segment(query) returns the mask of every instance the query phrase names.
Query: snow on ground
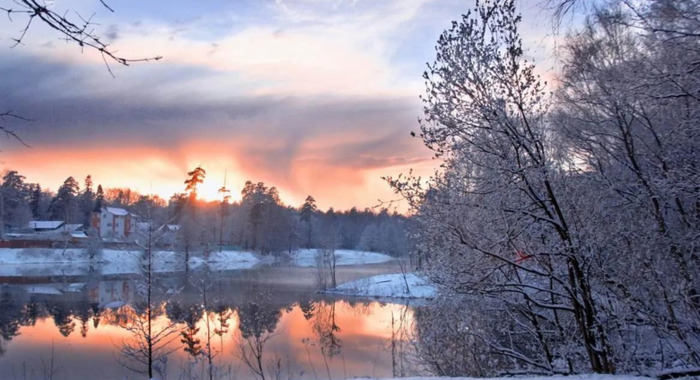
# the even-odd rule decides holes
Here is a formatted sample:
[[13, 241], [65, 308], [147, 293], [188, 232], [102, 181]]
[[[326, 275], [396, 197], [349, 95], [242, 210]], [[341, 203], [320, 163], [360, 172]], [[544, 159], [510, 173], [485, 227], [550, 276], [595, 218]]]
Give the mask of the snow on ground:
[[649, 380], [654, 378], [629, 375], [613, 375], [591, 374], [584, 374], [582, 375], [571, 375], [565, 376], [561, 375], [545, 376], [516, 376], [506, 377], [484, 378], [456, 377], [412, 377], [383, 379], [364, 377], [353, 378], [353, 380], [358, 380], [362, 379], [371, 380]]
[[209, 270], [213, 271], [230, 270], [249, 269], [255, 266], [260, 261], [254, 254], [249, 252], [229, 251], [211, 253], [207, 259], [199, 257], [192, 257], [189, 261], [189, 266], [192, 270], [200, 267], [207, 266]]
[[[413, 273], [406, 274], [405, 279], [402, 273], [392, 274], [378, 275], [346, 283], [328, 291], [326, 293], [347, 295], [363, 297], [390, 298], [434, 298], [437, 292], [436, 287], [423, 278]], [[408, 284], [408, 289], [405, 285]]]
[[83, 249], [43, 249], [39, 248], [33, 249], [24, 249], [0, 248], [0, 264], [30, 264], [63, 263], [72, 263], [72, 262], [89, 260], [87, 255]]
[[[349, 265], [357, 265], [383, 263], [390, 261], [394, 258], [385, 254], [373, 252], [350, 250], [335, 250], [336, 260], [336, 265], [342, 266]], [[317, 265], [317, 249], [299, 249], [291, 255], [292, 264], [296, 266], [307, 267], [313, 267]]]
[[260, 261], [252, 252], [228, 251], [223, 251], [221, 252], [215, 252], [210, 255], [208, 261], [209, 269], [214, 271], [219, 270], [250, 269]]
[[[140, 261], [143, 255], [142, 250], [126, 250], [104, 249], [92, 261], [85, 249], [56, 249], [36, 248], [18, 249], [2, 248], [0, 252], [0, 276], [24, 276], [79, 275], [91, 272], [98, 272], [106, 275], [139, 273], [142, 265]], [[191, 257], [188, 264], [191, 269], [206, 267], [212, 271], [250, 269], [261, 262], [259, 258], [251, 252], [224, 251], [222, 252], [212, 252], [207, 259], [199, 256]], [[392, 257], [381, 253], [347, 250], [336, 250], [337, 266], [381, 263], [391, 261]], [[153, 256], [153, 271], [158, 272], [172, 272], [184, 269], [181, 255], [173, 251], [154, 251]], [[317, 265], [316, 260], [317, 249], [307, 249], [295, 252], [292, 256], [292, 264], [296, 266], [312, 267]]]
[[[11, 249], [5, 248], [0, 250], [0, 276], [21, 276], [78, 275], [94, 271], [98, 271], [103, 274], [132, 274], [141, 272], [143, 252], [139, 250], [117, 250], [103, 249], [92, 262], [86, 251], [82, 249], [43, 249], [39, 248], [19, 249]], [[250, 269], [258, 263], [259, 259], [251, 252], [224, 251], [212, 253], [208, 260], [197, 257], [191, 257], [189, 264], [190, 269], [206, 266], [211, 270], [223, 270]], [[169, 272], [176, 271], [182, 260], [181, 256], [172, 251], [154, 251], [152, 260], [154, 272]]]

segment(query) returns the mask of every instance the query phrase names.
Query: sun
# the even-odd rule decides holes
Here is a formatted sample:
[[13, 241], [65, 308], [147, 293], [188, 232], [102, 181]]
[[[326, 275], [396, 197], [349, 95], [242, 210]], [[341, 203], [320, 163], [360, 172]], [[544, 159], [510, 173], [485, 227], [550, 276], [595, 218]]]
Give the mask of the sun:
[[[205, 179], [202, 183], [198, 185], [197, 191], [198, 199], [209, 202], [215, 201], [217, 202], [222, 200], [222, 193], [218, 191], [224, 184], [223, 175], [221, 178], [215, 177]], [[230, 192], [227, 194], [231, 196], [230, 201], [236, 201], [240, 197], [236, 181], [234, 184], [229, 175], [226, 185]]]

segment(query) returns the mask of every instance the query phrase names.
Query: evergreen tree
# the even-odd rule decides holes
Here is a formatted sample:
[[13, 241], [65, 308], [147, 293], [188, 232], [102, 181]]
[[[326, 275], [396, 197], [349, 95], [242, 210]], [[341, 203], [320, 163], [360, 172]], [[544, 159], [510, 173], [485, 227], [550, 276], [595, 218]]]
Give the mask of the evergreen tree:
[[247, 181], [242, 192], [242, 198], [241, 205], [244, 211], [247, 215], [248, 229], [247, 227], [249, 247], [264, 253], [270, 253], [283, 250], [286, 246], [282, 242], [286, 240], [281, 236], [289, 236], [289, 229], [292, 228], [292, 219], [287, 217], [286, 209], [281, 204], [278, 191], [275, 187], [267, 187], [262, 181], [254, 184], [250, 181]]
[[189, 177], [184, 183], [186, 184], [186, 190], [189, 194], [191, 201], [195, 201], [197, 196], [197, 186], [202, 183], [206, 175], [206, 171], [200, 165], [193, 170], [187, 173]]
[[95, 196], [95, 201], [93, 209], [93, 212], [101, 212], [101, 210], [105, 203], [105, 198], [103, 189], [101, 185], [102, 184], [98, 185], [97, 190]]
[[312, 220], [315, 215], [318, 211], [316, 204], [316, 201], [310, 194], [306, 199], [300, 210], [300, 217], [301, 221], [305, 224], [306, 228], [306, 248], [311, 248], [312, 244], [312, 235], [313, 233]]
[[95, 200], [95, 194], [92, 187], [93, 185], [92, 179], [90, 175], [85, 178], [84, 185], [84, 189], [80, 196], [79, 202], [80, 212], [82, 216], [82, 222], [85, 227], [89, 227], [90, 223], [91, 212], [93, 211]]
[[35, 220], [40, 218], [40, 211], [42, 196], [42, 192], [40, 184], [31, 184], [30, 187], [30, 193], [29, 206], [32, 216]]
[[55, 197], [51, 201], [49, 208], [49, 216], [51, 220], [62, 220], [68, 223], [82, 222], [81, 218], [79, 215], [79, 207], [77, 199], [79, 192], [79, 184], [72, 176], [67, 178], [59, 189]]
[[24, 181], [25, 177], [21, 175], [16, 171], [8, 171], [2, 178], [3, 181], [0, 187], [0, 217], [2, 220], [2, 229], [11, 228], [25, 227], [31, 216], [31, 211], [28, 203], [29, 193], [29, 188]]

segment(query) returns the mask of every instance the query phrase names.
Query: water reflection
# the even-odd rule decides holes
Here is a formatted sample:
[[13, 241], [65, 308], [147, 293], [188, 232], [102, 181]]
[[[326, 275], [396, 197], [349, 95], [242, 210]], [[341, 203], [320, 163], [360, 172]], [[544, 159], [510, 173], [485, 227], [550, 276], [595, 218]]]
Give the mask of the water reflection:
[[42, 379], [42, 368], [35, 363], [53, 361], [59, 364], [53, 379], [93, 379], [97, 373], [102, 378], [133, 379], [144, 378], [148, 368], [147, 351], [151, 349], [153, 366], [157, 375], [169, 379], [276, 379], [293, 378], [338, 379], [356, 376], [392, 376], [392, 338], [397, 339], [391, 320], [401, 314], [412, 316], [411, 308], [401, 305], [326, 298], [314, 293], [313, 279], [303, 268], [261, 270], [256, 273], [244, 272], [207, 274], [204, 281], [195, 277], [167, 276], [154, 278], [152, 307], [145, 302], [139, 278], [104, 279], [100, 278], [76, 278], [44, 284], [3, 284], [0, 297], [0, 373], [10, 374], [9, 379]]

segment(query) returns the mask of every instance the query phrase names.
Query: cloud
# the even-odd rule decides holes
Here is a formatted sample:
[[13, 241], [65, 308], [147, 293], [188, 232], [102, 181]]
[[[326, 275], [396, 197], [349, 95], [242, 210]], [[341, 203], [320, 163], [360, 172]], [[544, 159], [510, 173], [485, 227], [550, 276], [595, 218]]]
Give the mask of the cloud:
[[[0, 90], [3, 105], [33, 119], [21, 133], [34, 148], [29, 150], [6, 143], [3, 158], [7, 168], [33, 167], [65, 177], [87, 170], [78, 164], [90, 161], [92, 170], [84, 173], [99, 176], [97, 161], [111, 167], [103, 172], [111, 176], [123, 173], [123, 186], [135, 182], [143, 189], [143, 177], [149, 177], [144, 168], [155, 170], [154, 176], [170, 190], [177, 189], [181, 180], [176, 173], [184, 173], [195, 165], [214, 166], [219, 173], [232, 168], [242, 179], [262, 180], [283, 189], [291, 199], [301, 198], [314, 189], [327, 195], [346, 194], [343, 202], [357, 197], [348, 195], [367, 183], [366, 172], [382, 168], [418, 163], [426, 159], [426, 153], [418, 140], [409, 138], [409, 131], [415, 128], [419, 105], [416, 98], [406, 97], [310, 96], [283, 96], [259, 95], [219, 97], [215, 100], [198, 98], [197, 93], [164, 99], [153, 94], [162, 80], [157, 76], [148, 81], [137, 75], [135, 79], [110, 81], [116, 88], [90, 92], [91, 77], [76, 75], [82, 71], [71, 66], [29, 57], [16, 56], [0, 65], [0, 69], [10, 72], [30, 72], [32, 77], [4, 83]], [[183, 79], [208, 76], [209, 70], [175, 69], [167, 75], [179, 70]], [[34, 89], [30, 83], [52, 83]], [[168, 175], [176, 179], [163, 182]], [[148, 164], [138, 169], [141, 160]], [[55, 164], [60, 161], [66, 162], [62, 167]]]
[[[164, 59], [160, 66], [183, 66], [216, 71], [222, 74], [215, 78], [227, 87], [218, 86], [212, 81], [171, 82], [169, 88], [181, 85], [203, 90], [212, 88], [230, 95], [245, 93], [284, 95], [316, 94], [393, 95], [415, 92], [420, 88], [420, 77], [399, 77], [391, 58], [395, 37], [406, 23], [413, 19], [428, 0], [403, 0], [382, 2], [305, 1], [268, 3], [266, 8], [267, 18], [246, 18], [246, 13], [255, 13], [247, 8], [216, 12], [207, 8], [191, 15], [189, 21], [167, 21], [147, 14], [137, 22], [119, 22], [118, 16], [105, 15], [100, 19], [109, 23], [101, 33], [114, 40], [113, 48], [128, 57], [146, 57], [161, 55]], [[22, 49], [51, 59], [76, 65], [103, 67], [103, 59], [98, 52], [87, 50], [81, 55], [75, 46], [59, 44], [44, 47], [44, 42], [56, 40], [48, 37], [53, 35], [40, 26], [36, 33], [31, 34]], [[123, 70], [113, 64], [121, 76]], [[215, 30], [220, 33], [202, 33]], [[224, 27], [228, 23], [236, 26]]]
[[[212, 7], [195, 7], [190, 1], [168, 5], [125, 0], [114, 15], [98, 8], [97, 28], [121, 54], [130, 57], [165, 56], [164, 61], [123, 67], [111, 64], [116, 80], [109, 75], [99, 53], [61, 42], [46, 26], [33, 27], [24, 44], [11, 51], [0, 51], [0, 70], [5, 73], [0, 88], [0, 109], [10, 109], [35, 120], [22, 125], [21, 135], [35, 148], [28, 150], [5, 142], [0, 158], [6, 168], [23, 169], [54, 182], [71, 175], [104, 174], [114, 184], [139, 186], [145, 192], [152, 186], [180, 192], [181, 174], [200, 164], [219, 174], [229, 168], [235, 181], [262, 180], [279, 187], [291, 202], [301, 201], [309, 193], [336, 204], [367, 206], [389, 190], [378, 177], [414, 167], [430, 167], [430, 153], [408, 133], [416, 128], [421, 109], [417, 96], [424, 91], [420, 75], [425, 63], [434, 59], [434, 44], [441, 30], [470, 6], [459, 0], [393, 0], [385, 1], [301, 0], [238, 1]], [[70, 5], [84, 14], [90, 14], [99, 3], [81, 0]], [[24, 25], [1, 19], [0, 30], [16, 30]], [[1, 44], [8, 45], [12, 32], [0, 32]]]

